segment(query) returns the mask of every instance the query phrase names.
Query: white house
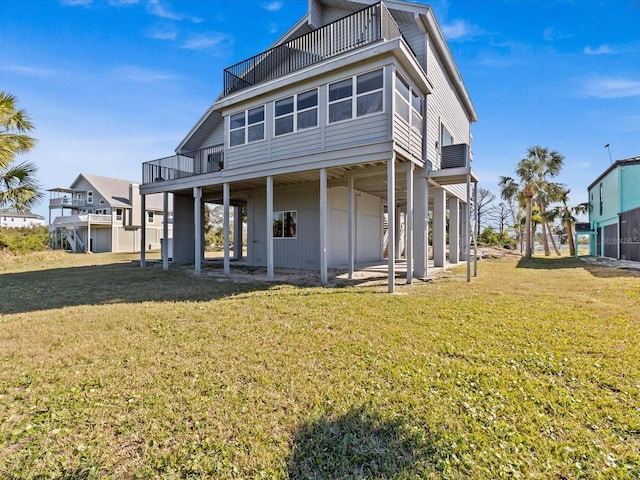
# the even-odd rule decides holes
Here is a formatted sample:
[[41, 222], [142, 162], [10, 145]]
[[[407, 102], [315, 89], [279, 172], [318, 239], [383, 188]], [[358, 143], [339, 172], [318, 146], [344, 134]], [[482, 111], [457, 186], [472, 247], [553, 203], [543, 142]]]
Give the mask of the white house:
[[[50, 188], [49, 215], [50, 246], [55, 249], [67, 249], [73, 252], [135, 252], [141, 249], [159, 249], [163, 238], [171, 238], [172, 218], [170, 207], [164, 208], [161, 195], [147, 195], [144, 211], [141, 207], [142, 201], [137, 183], [129, 181], [87, 174], [80, 174], [69, 187]], [[168, 236], [164, 231], [165, 221], [168, 228]], [[145, 242], [141, 243], [141, 238], [145, 238]], [[141, 228], [145, 229], [144, 235]]]
[[[224, 204], [227, 240], [230, 208], [247, 207], [247, 264], [266, 267], [269, 278], [274, 278], [276, 267], [318, 269], [326, 284], [328, 266], [347, 266], [350, 276], [359, 263], [388, 261], [389, 289], [393, 291], [397, 259], [403, 251], [408, 265], [407, 281], [428, 275], [428, 227], [432, 218], [433, 265], [442, 266], [468, 257], [470, 185], [478, 180], [471, 166], [471, 123], [477, 120], [477, 114], [430, 6], [397, 0], [309, 0], [308, 11], [271, 49], [223, 70], [224, 90], [177, 147], [175, 155], [143, 163], [142, 195], [173, 193], [174, 203], [174, 261], [193, 263], [199, 273], [203, 256], [202, 225], [203, 202]], [[230, 274], [228, 239], [225, 251], [225, 273]]]
[[14, 210], [2, 209], [0, 212], [0, 227], [18, 228], [23, 227], [45, 226], [45, 220], [43, 216], [29, 212], [19, 212]]

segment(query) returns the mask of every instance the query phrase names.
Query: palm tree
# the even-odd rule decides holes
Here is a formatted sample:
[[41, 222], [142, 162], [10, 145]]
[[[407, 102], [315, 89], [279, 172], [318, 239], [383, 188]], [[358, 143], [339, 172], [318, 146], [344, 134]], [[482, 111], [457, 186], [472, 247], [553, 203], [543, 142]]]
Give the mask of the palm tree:
[[561, 189], [559, 193], [559, 200], [562, 204], [561, 206], [557, 206], [545, 213], [545, 220], [552, 221], [556, 219], [560, 219], [567, 233], [567, 243], [568, 243], [571, 256], [575, 256], [575, 244], [573, 234], [573, 227], [577, 221], [576, 215], [587, 213], [588, 208], [588, 204], [585, 203], [570, 207], [568, 205], [570, 189]]
[[[532, 205], [534, 200], [542, 216], [544, 216], [545, 208], [556, 198], [560, 185], [548, 180], [558, 175], [561, 169], [564, 157], [556, 151], [551, 151], [540, 146], [536, 146], [528, 148], [526, 157], [519, 162], [515, 171], [517, 178], [500, 176], [501, 197], [506, 200], [512, 200], [516, 198], [524, 202], [526, 212], [525, 229], [526, 249], [525, 256], [530, 259], [533, 249], [532, 222]], [[549, 255], [548, 238], [547, 234], [548, 224], [543, 220], [542, 227], [543, 244], [545, 248], [545, 255]], [[558, 255], [560, 254], [554, 242], [554, 247]]]
[[25, 162], [14, 164], [15, 156], [27, 152], [35, 146], [36, 140], [26, 134], [34, 128], [26, 112], [22, 109], [17, 110], [15, 96], [0, 91], [0, 208], [13, 208], [23, 212], [40, 201], [42, 194], [39, 190], [39, 186], [35, 178], [37, 168], [33, 163]]

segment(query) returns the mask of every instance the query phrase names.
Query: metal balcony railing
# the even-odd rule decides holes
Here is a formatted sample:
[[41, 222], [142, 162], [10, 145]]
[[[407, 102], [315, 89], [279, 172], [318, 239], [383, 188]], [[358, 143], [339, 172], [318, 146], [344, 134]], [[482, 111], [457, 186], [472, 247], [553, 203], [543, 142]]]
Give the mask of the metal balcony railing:
[[224, 169], [224, 145], [218, 145], [197, 150], [142, 163], [142, 183], [145, 184], [162, 181], [171, 180], [220, 171]]
[[224, 92], [225, 96], [248, 87], [281, 77], [293, 72], [328, 59], [379, 41], [392, 39], [402, 36], [399, 27], [383, 3], [381, 2], [266, 51], [232, 66], [224, 70]]

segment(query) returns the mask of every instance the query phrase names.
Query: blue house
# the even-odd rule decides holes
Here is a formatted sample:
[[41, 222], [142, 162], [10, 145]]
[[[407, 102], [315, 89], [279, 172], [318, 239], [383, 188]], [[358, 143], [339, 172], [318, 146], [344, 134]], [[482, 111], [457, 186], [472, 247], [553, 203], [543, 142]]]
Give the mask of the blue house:
[[589, 203], [589, 220], [592, 230], [597, 233], [590, 240], [590, 255], [640, 262], [640, 155], [616, 161], [608, 168], [588, 187]]

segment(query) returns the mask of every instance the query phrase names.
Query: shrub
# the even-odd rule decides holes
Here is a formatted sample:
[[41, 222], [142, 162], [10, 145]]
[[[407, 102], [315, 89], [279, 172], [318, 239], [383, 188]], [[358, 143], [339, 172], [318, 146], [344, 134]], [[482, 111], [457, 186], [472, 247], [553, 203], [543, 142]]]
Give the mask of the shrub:
[[22, 254], [37, 251], [41, 251], [49, 249], [48, 240], [48, 228], [45, 226], [38, 227], [6, 228], [0, 228], [0, 249], [7, 249], [14, 254]]

